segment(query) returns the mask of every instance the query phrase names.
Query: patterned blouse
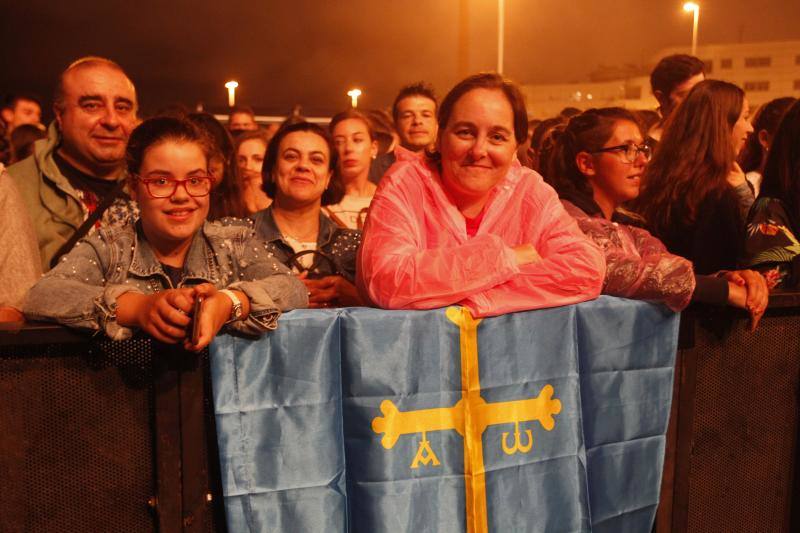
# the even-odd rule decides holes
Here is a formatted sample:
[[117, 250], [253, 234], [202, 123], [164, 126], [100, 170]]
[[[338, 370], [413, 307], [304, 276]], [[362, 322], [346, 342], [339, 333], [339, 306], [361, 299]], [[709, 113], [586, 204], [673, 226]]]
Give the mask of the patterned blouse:
[[755, 268], [765, 276], [770, 289], [794, 287], [798, 285], [800, 270], [800, 243], [795, 235], [796, 226], [781, 200], [768, 197], [761, 197], [754, 204], [748, 217], [744, 266]]

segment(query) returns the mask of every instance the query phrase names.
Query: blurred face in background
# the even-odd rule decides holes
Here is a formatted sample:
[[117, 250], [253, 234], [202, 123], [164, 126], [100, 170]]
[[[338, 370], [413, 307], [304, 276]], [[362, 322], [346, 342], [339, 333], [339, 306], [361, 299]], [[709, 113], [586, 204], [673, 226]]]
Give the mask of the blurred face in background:
[[16, 127], [27, 124], [41, 126], [41, 108], [36, 101], [20, 98], [19, 97], [11, 108], [3, 109], [2, 116], [7, 125], [9, 135]]
[[266, 144], [260, 139], [248, 139], [239, 145], [236, 156], [237, 166], [249, 173], [257, 173], [260, 178], [266, 151]]
[[229, 121], [229, 129], [233, 134], [237, 134], [243, 131], [250, 131], [258, 129], [258, 124], [256, 123], [254, 118], [251, 114], [239, 112], [231, 114]]
[[396, 127], [403, 147], [413, 151], [420, 151], [432, 145], [436, 140], [438, 126], [436, 119], [436, 102], [424, 96], [412, 95], [400, 100], [397, 105], [397, 116]]
[[371, 161], [377, 156], [378, 147], [377, 142], [371, 138], [369, 129], [362, 119], [350, 118], [337, 123], [332, 133], [334, 144], [339, 154], [339, 168], [341, 177], [345, 180], [349, 181], [360, 177], [366, 179], [369, 173]]
[[749, 117], [750, 111], [749, 102], [744, 98], [740, 115], [732, 130], [732, 144], [736, 157], [741, 152], [746, 143], [748, 137], [754, 130]]
[[662, 102], [662, 114], [666, 117], [683, 102], [693, 87], [705, 79], [705, 75], [702, 73], [698, 73], [682, 82], [673, 89], [668, 96], [667, 107], [665, 110]]

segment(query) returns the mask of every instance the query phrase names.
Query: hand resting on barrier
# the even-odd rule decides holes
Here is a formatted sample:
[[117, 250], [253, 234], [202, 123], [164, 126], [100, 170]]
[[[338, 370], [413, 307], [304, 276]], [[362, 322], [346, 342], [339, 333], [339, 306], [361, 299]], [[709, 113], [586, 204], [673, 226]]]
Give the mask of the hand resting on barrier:
[[[148, 295], [134, 292], [125, 293], [117, 299], [117, 320], [121, 325], [140, 328], [158, 340], [170, 344], [182, 343], [187, 350], [199, 351], [208, 346], [214, 337], [227, 322], [231, 314], [233, 304], [230, 298], [218, 290], [212, 284], [206, 283], [190, 288], [169, 289]], [[235, 291], [242, 304], [242, 319], [248, 316], [250, 308], [249, 299], [242, 291]], [[192, 343], [190, 326], [194, 320], [200, 320], [197, 345]], [[199, 318], [191, 316], [196, 298], [204, 297]]]
[[754, 331], [766, 310], [769, 300], [769, 292], [766, 281], [760, 273], [750, 270], [727, 271], [721, 275], [729, 282], [729, 294], [728, 301], [729, 305], [747, 310], [751, 317], [750, 331]]

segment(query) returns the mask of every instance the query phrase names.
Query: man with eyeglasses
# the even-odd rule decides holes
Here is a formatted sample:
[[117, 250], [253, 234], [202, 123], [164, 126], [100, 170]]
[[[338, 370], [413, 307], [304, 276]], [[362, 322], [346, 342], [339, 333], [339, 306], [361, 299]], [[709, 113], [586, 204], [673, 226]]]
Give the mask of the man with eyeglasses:
[[124, 177], [124, 155], [129, 135], [138, 123], [136, 91], [132, 82], [120, 66], [111, 60], [98, 57], [84, 57], [72, 63], [60, 76], [54, 98], [55, 121], [50, 125], [46, 142], [36, 144], [33, 155], [8, 168], [27, 206], [36, 232], [44, 271], [49, 270], [53, 259], [68, 252], [80, 230], [84, 233], [91, 228], [83, 225], [96, 209], [102, 216], [96, 223], [123, 224], [134, 214], [135, 206], [122, 191], [121, 183]]

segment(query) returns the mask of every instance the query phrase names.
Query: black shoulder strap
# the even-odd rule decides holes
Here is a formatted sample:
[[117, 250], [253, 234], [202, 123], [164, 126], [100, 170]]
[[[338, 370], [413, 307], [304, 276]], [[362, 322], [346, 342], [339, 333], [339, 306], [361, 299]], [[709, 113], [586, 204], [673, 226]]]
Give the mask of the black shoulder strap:
[[61, 257], [69, 252], [79, 240], [85, 236], [91, 228], [101, 217], [123, 190], [126, 181], [123, 179], [118, 181], [114, 188], [107, 194], [96, 208], [81, 225], [70, 238], [70, 239], [61, 246], [52, 258], [50, 264], [50, 268], [54, 268]]

